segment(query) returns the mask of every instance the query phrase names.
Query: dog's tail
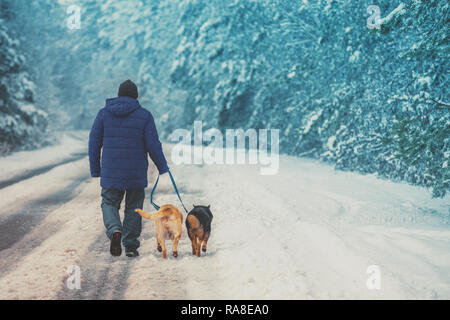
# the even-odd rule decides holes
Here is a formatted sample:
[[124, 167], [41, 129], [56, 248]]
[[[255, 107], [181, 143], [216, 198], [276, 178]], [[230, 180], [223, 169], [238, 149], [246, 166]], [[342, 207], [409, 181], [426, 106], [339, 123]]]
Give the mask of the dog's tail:
[[135, 211], [140, 214], [143, 218], [148, 219], [153, 219], [158, 218], [162, 216], [164, 216], [164, 211], [162, 210], [161, 209], [154, 213], [150, 213], [144, 212], [144, 211], [140, 209], [136, 209]]

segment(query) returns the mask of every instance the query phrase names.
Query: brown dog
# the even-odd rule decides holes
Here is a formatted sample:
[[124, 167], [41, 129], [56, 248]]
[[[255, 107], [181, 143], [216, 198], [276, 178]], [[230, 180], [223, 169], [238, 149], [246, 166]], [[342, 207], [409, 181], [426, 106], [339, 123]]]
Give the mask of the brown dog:
[[213, 216], [210, 210], [210, 206], [194, 206], [194, 207], [189, 213], [186, 219], [186, 225], [189, 237], [191, 241], [192, 245], [192, 254], [200, 257], [200, 247], [204, 253], [207, 249], [207, 243], [210, 235], [211, 229], [211, 224]]
[[182, 225], [183, 217], [181, 212], [173, 205], [168, 204], [160, 207], [160, 208], [157, 212], [150, 214], [145, 212], [140, 209], [135, 209], [143, 218], [148, 219], [154, 219], [155, 223], [157, 240], [157, 247], [158, 251], [162, 253], [163, 258], [166, 258], [165, 239], [169, 239], [173, 240], [173, 256], [176, 257], [178, 256], [178, 242], [181, 236], [182, 232]]

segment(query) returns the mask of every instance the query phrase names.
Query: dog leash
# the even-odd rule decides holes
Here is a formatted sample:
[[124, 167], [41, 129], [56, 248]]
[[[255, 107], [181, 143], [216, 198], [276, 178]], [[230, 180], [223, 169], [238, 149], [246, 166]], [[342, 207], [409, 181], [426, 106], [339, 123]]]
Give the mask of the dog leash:
[[[187, 209], [186, 208], [183, 203], [181, 198], [177, 187], [174, 179], [169, 169], [168, 173], [175, 191], [177, 195], [179, 200], [183, 207], [186, 213], [188, 213]], [[158, 176], [154, 186], [151, 192], [150, 197], [150, 201], [153, 207], [157, 210], [161, 209], [160, 208], [157, 204], [153, 202], [153, 195], [159, 181], [159, 179], [160, 175], [158, 173]]]

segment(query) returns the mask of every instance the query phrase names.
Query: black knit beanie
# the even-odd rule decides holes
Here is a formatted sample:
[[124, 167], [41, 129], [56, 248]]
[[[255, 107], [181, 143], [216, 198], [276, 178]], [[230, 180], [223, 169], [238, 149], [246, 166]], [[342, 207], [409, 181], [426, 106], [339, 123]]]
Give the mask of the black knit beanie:
[[130, 80], [126, 80], [125, 82], [121, 83], [119, 89], [118, 94], [119, 98], [121, 96], [127, 96], [136, 99], [138, 98], [138, 93], [137, 86]]

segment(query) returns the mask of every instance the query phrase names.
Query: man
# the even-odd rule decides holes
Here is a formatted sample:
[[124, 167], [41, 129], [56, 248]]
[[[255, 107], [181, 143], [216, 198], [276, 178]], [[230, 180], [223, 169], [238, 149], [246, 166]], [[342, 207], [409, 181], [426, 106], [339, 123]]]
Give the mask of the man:
[[[137, 249], [140, 245], [139, 238], [141, 231], [142, 217], [134, 210], [143, 208], [144, 196], [144, 190], [147, 186], [148, 154], [157, 167], [160, 174], [164, 174], [169, 170], [157, 132], [152, 114], [147, 110], [141, 107], [137, 99], [138, 95], [137, 87], [132, 81], [128, 80], [120, 85], [117, 98], [107, 99], [105, 107], [98, 112], [92, 127], [89, 138], [89, 156], [91, 177], [101, 177], [100, 184], [102, 188], [102, 206], [103, 219], [106, 229], [106, 234], [110, 240], [110, 253], [114, 256], [120, 256], [122, 252], [121, 240], [125, 248], [125, 252], [128, 257], [135, 257], [139, 255]], [[120, 220], [119, 208], [125, 194], [125, 209], [123, 225]]]

